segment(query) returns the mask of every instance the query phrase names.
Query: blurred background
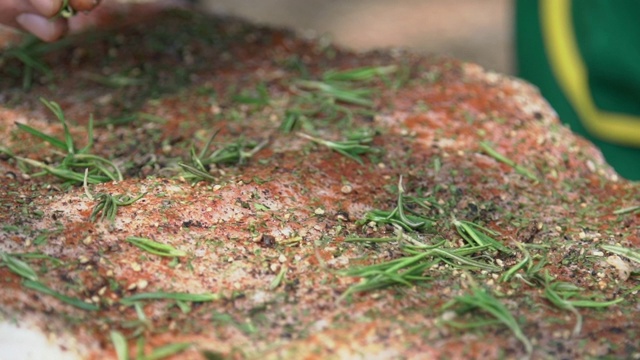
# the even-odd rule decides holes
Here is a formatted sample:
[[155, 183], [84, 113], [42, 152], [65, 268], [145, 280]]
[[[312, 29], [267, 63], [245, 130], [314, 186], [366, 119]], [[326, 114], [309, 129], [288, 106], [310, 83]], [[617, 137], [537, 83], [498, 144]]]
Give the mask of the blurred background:
[[[488, 69], [509, 74], [514, 73], [512, 44], [513, 32], [513, 0], [102, 0], [102, 5], [88, 15], [75, 14], [72, 27], [76, 31], [100, 21], [100, 13], [124, 12], [128, 14], [127, 6], [140, 3], [153, 4], [158, 8], [191, 3], [204, 12], [236, 16], [259, 24], [291, 28], [304, 34], [310, 32], [316, 35], [328, 36], [338, 45], [361, 51], [393, 47], [406, 48], [418, 53], [445, 55], [477, 63]], [[15, 33], [0, 25], [0, 49], [15, 40]]]
[[488, 69], [509, 74], [513, 73], [512, 44], [512, 0], [285, 0], [198, 0], [201, 7], [208, 12], [238, 16], [263, 24], [293, 28], [299, 31], [313, 31], [318, 34], [330, 34], [336, 44], [359, 50], [389, 47], [403, 47], [427, 54], [450, 55], [460, 59], [478, 63]]

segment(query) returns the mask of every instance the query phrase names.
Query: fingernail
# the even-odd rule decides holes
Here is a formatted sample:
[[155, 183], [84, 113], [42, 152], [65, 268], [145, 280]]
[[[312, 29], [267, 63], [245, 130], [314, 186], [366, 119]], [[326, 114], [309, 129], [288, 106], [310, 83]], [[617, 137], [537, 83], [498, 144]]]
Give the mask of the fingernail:
[[53, 41], [59, 38], [62, 34], [64, 30], [63, 26], [59, 23], [35, 14], [29, 13], [24, 13], [16, 16], [16, 21], [26, 30], [30, 32], [44, 41]]

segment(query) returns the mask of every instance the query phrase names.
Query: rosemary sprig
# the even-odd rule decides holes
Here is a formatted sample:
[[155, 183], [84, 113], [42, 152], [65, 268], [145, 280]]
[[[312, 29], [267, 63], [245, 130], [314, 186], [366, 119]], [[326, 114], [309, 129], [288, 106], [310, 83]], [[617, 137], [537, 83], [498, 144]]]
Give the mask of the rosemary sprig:
[[118, 207], [131, 205], [147, 194], [143, 193], [135, 197], [132, 197], [128, 195], [122, 194], [113, 195], [105, 193], [100, 193], [92, 197], [97, 203], [94, 207], [89, 219], [94, 223], [97, 219], [99, 214], [101, 213], [100, 217], [100, 221], [104, 221], [105, 217], [111, 222], [114, 222], [118, 211]]
[[362, 243], [381, 243], [392, 242], [400, 240], [400, 238], [374, 238], [354, 237], [347, 237], [349, 238], [345, 238], [344, 242]]
[[406, 230], [413, 230], [422, 231], [430, 228], [434, 224], [433, 220], [417, 214], [406, 214], [407, 210], [405, 206], [407, 199], [413, 200], [413, 197], [406, 197], [402, 177], [400, 176], [398, 184], [398, 188], [397, 205], [393, 210], [389, 211], [375, 209], [366, 213], [364, 217], [359, 223], [366, 223], [372, 221], [379, 224], [391, 224], [399, 226]]
[[527, 266], [531, 267], [532, 262], [532, 258], [530, 254], [526, 248], [520, 243], [516, 243], [518, 247], [524, 254], [524, 259], [515, 265], [510, 268], [501, 275], [500, 280], [502, 282], [507, 282], [520, 270]]
[[242, 165], [268, 144], [268, 139], [265, 139], [258, 143], [247, 141], [243, 138], [238, 139], [235, 141], [224, 145], [214, 151], [209, 151], [215, 137], [216, 137], [220, 130], [219, 129], [214, 132], [205, 145], [198, 153], [194, 145], [190, 150], [190, 163], [179, 163], [179, 165], [184, 171], [181, 177], [194, 183], [201, 181], [214, 181], [217, 179], [209, 173], [209, 167], [214, 164], [233, 164]]
[[626, 214], [628, 213], [632, 213], [640, 211], [640, 205], [635, 205], [637, 206], [632, 206], [624, 208], [619, 209], [614, 211], [613, 214], [618, 215]]
[[472, 245], [476, 244], [481, 246], [486, 245], [498, 251], [508, 254], [512, 254], [511, 250], [498, 241], [490, 237], [498, 235], [500, 234], [487, 228], [468, 221], [461, 221], [454, 219], [453, 223], [457, 231], [466, 242]]
[[248, 93], [244, 92], [234, 96], [233, 99], [234, 102], [251, 105], [255, 105], [261, 107], [267, 106], [271, 102], [268, 90], [265, 83], [259, 83], [256, 87], [254, 93]]
[[316, 92], [319, 96], [354, 105], [369, 107], [373, 106], [373, 101], [371, 100], [372, 90], [368, 89], [357, 88], [357, 83], [367, 82], [375, 79], [381, 76], [389, 75], [397, 71], [395, 64], [390, 66], [372, 67], [365, 67], [341, 71], [329, 70], [323, 74], [323, 81], [300, 80], [295, 83], [303, 89]]
[[354, 133], [347, 136], [347, 139], [343, 141], [331, 141], [315, 137], [302, 133], [297, 133], [298, 136], [329, 148], [361, 164], [364, 164], [360, 156], [360, 155], [379, 152], [379, 150], [369, 145], [373, 140], [373, 134], [370, 132], [366, 132], [362, 132]]
[[64, 132], [64, 139], [59, 139], [43, 133], [27, 125], [16, 123], [19, 129], [26, 132], [59, 149], [68, 153], [57, 165], [52, 166], [36, 160], [15, 156], [15, 158], [25, 163], [35, 167], [40, 168], [43, 172], [32, 175], [35, 176], [43, 175], [47, 173], [51, 174], [65, 181], [65, 185], [81, 184], [85, 181], [85, 177], [82, 172], [86, 169], [88, 169], [86, 182], [93, 184], [101, 183], [109, 181], [121, 181], [123, 178], [121, 173], [117, 166], [109, 160], [89, 153], [90, 150], [93, 145], [93, 118], [90, 116], [88, 130], [88, 144], [82, 149], [77, 148], [71, 135], [63, 111], [57, 103], [40, 98], [41, 102], [55, 115], [62, 124]]
[[159, 243], [155, 241], [145, 238], [139, 237], [127, 237], [126, 241], [147, 252], [157, 255], [167, 257], [182, 257], [187, 255], [187, 253], [183, 251], [177, 249], [170, 245]]
[[396, 65], [388, 65], [390, 66], [370, 67], [364, 67], [340, 71], [330, 70], [326, 71], [323, 75], [323, 81], [370, 81], [382, 76], [386, 76], [395, 73], [398, 69]]
[[0, 259], [2, 262], [0, 265], [4, 264], [8, 267], [10, 271], [26, 279], [33, 281], [37, 281], [38, 277], [37, 273], [25, 262], [15, 257], [11, 254], [4, 252], [0, 251]]
[[121, 324], [122, 328], [133, 329], [132, 336], [139, 336], [145, 332], [153, 328], [152, 323], [148, 318], [144, 312], [143, 305], [141, 302], [137, 302], [133, 304], [133, 306], [136, 313], [137, 319], [124, 321]]
[[257, 143], [241, 138], [233, 142], [226, 144], [212, 153], [209, 157], [205, 159], [205, 164], [234, 164], [241, 165], [243, 164], [261, 150], [268, 144], [268, 140], [265, 139]]
[[61, 301], [78, 308], [85, 310], [91, 311], [95, 311], [99, 310], [99, 306], [85, 302], [76, 298], [72, 298], [65, 295], [57, 292], [51, 289], [40, 282], [36, 281], [29, 280], [25, 280], [21, 283], [27, 288], [38, 291], [47, 295], [49, 295]]
[[[51, 44], [46, 44], [34, 36], [27, 36], [23, 43], [15, 47], [3, 50], [2, 54], [0, 54], [0, 68], [7, 60], [16, 59], [21, 62], [23, 66], [22, 71], [22, 86], [25, 91], [29, 90], [33, 84], [34, 72], [39, 72], [48, 78], [53, 78], [53, 73], [51, 69], [41, 58], [44, 49], [49, 48]], [[8, 69], [13, 70], [15, 69], [8, 68]]]
[[189, 343], [172, 343], [153, 349], [151, 353], [147, 355], [142, 356], [138, 359], [143, 360], [158, 360], [166, 358], [179, 353], [189, 348], [193, 344]]
[[[373, 242], [381, 242], [385, 240], [389, 242], [398, 241], [402, 243], [401, 248], [405, 255], [399, 258], [378, 264], [349, 269], [342, 272], [342, 276], [361, 277], [362, 281], [358, 284], [352, 286], [340, 296], [343, 298], [353, 293], [373, 290], [395, 285], [413, 286], [418, 282], [430, 280], [432, 278], [424, 275], [425, 271], [443, 262], [454, 268], [463, 269], [471, 269], [491, 271], [500, 271], [500, 267], [488, 263], [475, 260], [471, 256], [476, 253], [487, 250], [489, 246], [467, 246], [460, 248], [444, 248], [445, 240], [434, 244], [424, 244], [408, 234], [403, 233], [403, 228], [397, 226], [397, 237], [384, 239], [372, 238]], [[357, 238], [357, 242], [364, 242], [368, 238]]]
[[[522, 331], [518, 323], [507, 307], [483, 289], [475, 288], [472, 294], [460, 296], [455, 298], [451, 301], [444, 305], [443, 309], [447, 309], [459, 305], [457, 313], [466, 313], [471, 311], [480, 310], [490, 315], [501, 323], [507, 326], [520, 342], [524, 345], [527, 354], [531, 354], [533, 350], [533, 346], [531, 342]], [[480, 322], [479, 325], [486, 325], [486, 322]]]
[[323, 97], [346, 103], [365, 107], [369, 107], [373, 106], [373, 101], [369, 98], [372, 94], [372, 90], [368, 89], [359, 89], [349, 88], [344, 84], [326, 82], [309, 80], [298, 80], [295, 84], [302, 89], [315, 92]]
[[[189, 348], [192, 344], [190, 343], [175, 343], [166, 345], [153, 349], [150, 354], [144, 354], [144, 337], [139, 337], [137, 343], [137, 354], [135, 358], [137, 360], [160, 360], [179, 353]], [[110, 337], [116, 351], [117, 360], [129, 360], [129, 348], [127, 338], [120, 332], [113, 329], [110, 333]]]
[[183, 175], [182, 175], [184, 179], [189, 180], [193, 184], [194, 184], [200, 181], [209, 181], [213, 182], [217, 180], [217, 179], [207, 172], [201, 170], [197, 168], [187, 164], [183, 163], [179, 163], [179, 165], [184, 171]]
[[402, 220], [398, 215], [397, 207], [390, 211], [375, 209], [366, 213], [363, 219], [358, 222], [363, 223], [373, 222], [379, 224], [389, 224], [401, 226], [404, 230], [413, 230], [422, 231], [428, 229], [432, 224], [432, 220], [425, 217], [405, 214], [404, 217], [409, 220], [411, 224], [422, 224], [424, 225], [414, 228], [413, 228], [407, 223]]
[[604, 244], [600, 246], [601, 248], [612, 253], [622, 256], [630, 260], [640, 264], [640, 252], [627, 248], [621, 246]]
[[269, 286], [269, 290], [274, 290], [282, 283], [285, 278], [288, 267], [285, 265], [283, 265], [282, 268], [278, 274], [270, 284]]
[[64, 264], [64, 262], [59, 259], [42, 253], [36, 252], [33, 253], [12, 253], [11, 256], [26, 259], [41, 259], [50, 261], [56, 267]]
[[577, 307], [607, 307], [622, 302], [624, 298], [619, 298], [611, 301], [599, 302], [582, 298], [574, 299], [583, 289], [567, 282], [550, 282], [551, 277], [547, 273], [546, 277], [547, 281], [544, 292], [545, 297], [554, 305], [561, 309], [571, 311], [576, 317], [576, 323], [573, 332], [574, 337], [580, 335], [582, 324], [582, 316], [576, 308]]
[[528, 169], [516, 163], [510, 159], [506, 158], [505, 156], [501, 154], [491, 147], [489, 143], [485, 142], [480, 142], [480, 146], [488, 155], [501, 162], [506, 164], [511, 167], [515, 169], [516, 172], [536, 182], [539, 182], [539, 179]]
[[133, 305], [136, 301], [151, 300], [170, 300], [188, 302], [205, 302], [214, 301], [222, 299], [221, 294], [207, 293], [197, 294], [173, 292], [149, 292], [147, 293], [141, 293], [120, 299], [120, 303], [124, 305]]
[[63, 0], [62, 5], [59, 11], [55, 16], [56, 17], [70, 18], [70, 17], [74, 16], [76, 12], [73, 8], [69, 3], [69, 0]]
[[126, 339], [124, 335], [118, 331], [112, 330], [110, 333], [110, 337], [116, 351], [116, 355], [118, 360], [129, 360], [129, 353], [128, 344]]
[[214, 132], [199, 153], [197, 153], [194, 145], [191, 146], [190, 151], [190, 164], [183, 163], [179, 163], [179, 165], [184, 171], [183, 177], [188, 180], [193, 184], [203, 180], [213, 181], [217, 180], [213, 176], [209, 174], [208, 170], [204, 163], [211, 144], [221, 129], [214, 131]]
[[355, 114], [370, 115], [374, 104], [373, 98], [374, 90], [360, 87], [372, 80], [392, 74], [398, 69], [395, 65], [378, 67], [365, 67], [340, 71], [330, 70], [324, 73], [321, 80], [314, 80], [302, 79], [294, 81], [292, 85], [292, 91], [294, 95], [291, 101], [291, 105], [286, 111], [280, 127], [281, 131], [288, 133], [304, 124], [313, 129], [312, 120], [324, 119], [328, 120], [345, 119], [350, 122]]

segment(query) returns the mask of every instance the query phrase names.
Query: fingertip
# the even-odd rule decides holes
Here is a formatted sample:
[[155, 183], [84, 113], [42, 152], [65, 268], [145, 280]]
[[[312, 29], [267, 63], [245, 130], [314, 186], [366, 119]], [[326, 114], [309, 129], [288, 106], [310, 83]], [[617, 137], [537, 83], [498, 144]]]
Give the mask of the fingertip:
[[63, 0], [30, 0], [33, 7], [43, 16], [48, 18], [53, 16], [57, 14], [61, 9], [63, 4]]
[[69, 0], [69, 3], [72, 8], [77, 11], [89, 11], [95, 8], [100, 2], [100, 0]]
[[24, 13], [16, 16], [16, 21], [27, 31], [33, 34], [42, 40], [47, 42], [51, 42], [57, 40], [66, 32], [67, 28], [66, 21], [60, 19], [56, 20], [50, 20], [40, 15], [29, 13]]

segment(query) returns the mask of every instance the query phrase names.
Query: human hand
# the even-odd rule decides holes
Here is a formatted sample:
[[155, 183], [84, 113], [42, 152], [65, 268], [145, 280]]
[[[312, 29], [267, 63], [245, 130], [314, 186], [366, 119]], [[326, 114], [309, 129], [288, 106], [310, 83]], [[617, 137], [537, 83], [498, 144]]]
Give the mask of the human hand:
[[[44, 41], [52, 42], [58, 39], [66, 33], [68, 28], [68, 23], [67, 19], [61, 16], [57, 16], [62, 9], [64, 4], [64, 0], [0, 0], [0, 24], [27, 31], [33, 34]], [[68, 6], [75, 11], [90, 11], [98, 5], [101, 0], [68, 0]]]

